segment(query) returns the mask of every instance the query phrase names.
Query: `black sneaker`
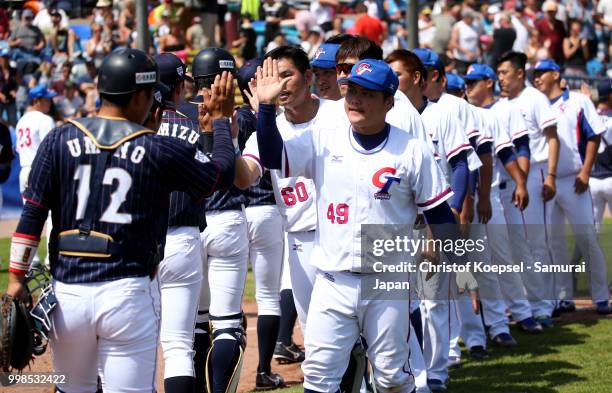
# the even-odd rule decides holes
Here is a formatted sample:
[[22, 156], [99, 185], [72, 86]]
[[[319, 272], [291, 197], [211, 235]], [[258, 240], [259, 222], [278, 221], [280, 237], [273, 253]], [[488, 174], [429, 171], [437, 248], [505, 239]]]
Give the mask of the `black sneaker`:
[[489, 357], [488, 353], [484, 347], [482, 346], [477, 345], [470, 348], [469, 347], [469, 352], [468, 352], [471, 359], [474, 360], [478, 361], [487, 359]]
[[296, 363], [304, 361], [305, 357], [305, 353], [293, 342], [288, 346], [281, 342], [277, 342], [274, 350], [273, 358], [277, 360], [277, 362], [281, 364], [285, 364]]
[[255, 390], [259, 391], [266, 390], [270, 390], [282, 388], [285, 386], [283, 378], [278, 374], [274, 373], [258, 372], [256, 376], [256, 385]]

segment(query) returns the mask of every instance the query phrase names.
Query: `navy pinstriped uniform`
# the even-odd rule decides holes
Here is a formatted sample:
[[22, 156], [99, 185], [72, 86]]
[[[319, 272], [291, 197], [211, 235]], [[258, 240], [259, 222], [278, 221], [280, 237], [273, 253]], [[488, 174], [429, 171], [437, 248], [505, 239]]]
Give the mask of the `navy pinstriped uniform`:
[[[218, 191], [214, 193], [204, 201], [204, 211], [211, 211], [236, 210], [241, 210], [243, 205], [247, 205], [248, 201], [243, 191], [232, 185], [228, 190]], [[179, 105], [178, 110], [193, 120], [197, 121], [198, 112], [197, 105], [188, 102], [184, 102]], [[210, 144], [204, 143], [204, 150], [207, 157], [211, 158]], [[205, 141], [207, 137], [213, 136], [207, 132], [202, 138]], [[239, 143], [246, 143], [246, 141], [241, 141], [239, 137]]]
[[[244, 193], [248, 201], [248, 206], [272, 205], [276, 205], [270, 172], [266, 171], [262, 176], [260, 180], [257, 184], [254, 184], [244, 191]], [[256, 117], [251, 110], [249, 106], [243, 106], [236, 109], [236, 119], [238, 126], [239, 146], [241, 151], [242, 151], [247, 140], [256, 129]]]
[[[183, 143], [190, 148], [194, 156], [201, 150], [201, 144], [199, 128], [199, 124], [183, 114], [172, 109], [166, 109], [163, 114], [162, 121], [158, 135], [174, 138]], [[197, 226], [202, 232], [206, 225], [206, 221], [202, 202], [194, 200], [185, 192], [176, 191], [171, 193], [170, 202], [169, 220], [168, 227]]]
[[[163, 256], [163, 249], [168, 223], [168, 215], [171, 191], [180, 190], [201, 198], [233, 181], [233, 176], [221, 176], [223, 169], [219, 163], [233, 162], [233, 153], [230, 140], [229, 125], [226, 120], [217, 120], [214, 127], [224, 130], [216, 133], [215, 149], [219, 145], [217, 160], [204, 163], [194, 159], [193, 150], [175, 139], [152, 134], [140, 135], [123, 143], [113, 151], [106, 169], [98, 205], [93, 211], [93, 230], [109, 235], [116, 243], [121, 245], [121, 252], [106, 258], [70, 257], [57, 254], [57, 239], [60, 232], [78, 228], [81, 220], [77, 218], [79, 202], [86, 205], [89, 186], [85, 168], [89, 167], [93, 173], [99, 150], [88, 137], [72, 123], [55, 129], [44, 139], [35, 158], [30, 176], [30, 186], [25, 192], [24, 198], [32, 204], [52, 211], [53, 228], [49, 245], [52, 276], [57, 280], [67, 283], [82, 283], [108, 281], [150, 275]], [[20, 222], [20, 227], [28, 211], [26, 206]], [[18, 227], [18, 233], [29, 233], [22, 228]]]

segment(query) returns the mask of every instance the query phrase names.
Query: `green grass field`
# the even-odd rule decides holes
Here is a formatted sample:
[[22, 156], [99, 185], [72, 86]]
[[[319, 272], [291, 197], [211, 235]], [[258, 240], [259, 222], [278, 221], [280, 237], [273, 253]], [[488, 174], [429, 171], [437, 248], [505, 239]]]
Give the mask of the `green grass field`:
[[[595, 319], [591, 310], [578, 311], [574, 318], [578, 321], [558, 323], [544, 335], [528, 335], [516, 330], [512, 333], [519, 342], [519, 347], [511, 351], [489, 347], [491, 356], [487, 361], [475, 362], [466, 359], [460, 368], [450, 372], [449, 392], [456, 393], [503, 392], [514, 393], [547, 393], [551, 392], [576, 393], [612, 392], [612, 317]], [[612, 279], [612, 219], [607, 219], [600, 240], [608, 266], [609, 275]], [[7, 266], [10, 244], [10, 239], [0, 239], [0, 291], [7, 287]], [[578, 277], [577, 295], [588, 297], [588, 288], [585, 273]], [[252, 274], [249, 271], [244, 298], [254, 302], [254, 284]], [[283, 393], [296, 393], [304, 391], [300, 385], [277, 391]], [[573, 247], [573, 238], [569, 235], [567, 244], [571, 254]]]

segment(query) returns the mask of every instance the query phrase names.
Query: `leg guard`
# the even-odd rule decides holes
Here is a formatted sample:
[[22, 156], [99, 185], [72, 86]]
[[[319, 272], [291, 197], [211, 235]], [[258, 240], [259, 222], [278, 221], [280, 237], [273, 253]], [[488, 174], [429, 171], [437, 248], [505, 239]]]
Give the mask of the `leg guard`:
[[210, 324], [207, 320], [206, 322], [198, 322], [195, 327], [194, 344], [194, 348], [195, 352], [194, 361], [195, 376], [196, 380], [195, 385], [196, 389], [195, 390], [196, 393], [207, 393], [207, 385], [206, 360], [211, 347], [211, 337]]
[[361, 336], [358, 341], [354, 346], [352, 350], [348, 366], [342, 378], [340, 385], [340, 393], [359, 393], [362, 385], [367, 368], [367, 364], [366, 349], [362, 342]]
[[[240, 327], [230, 327], [218, 329], [213, 328], [212, 343], [210, 350], [206, 358], [206, 380], [208, 393], [236, 393], [241, 371], [246, 343], [246, 318], [242, 314], [219, 318], [226, 321], [230, 319], [234, 319], [238, 318]], [[211, 321], [219, 320], [211, 316]]]

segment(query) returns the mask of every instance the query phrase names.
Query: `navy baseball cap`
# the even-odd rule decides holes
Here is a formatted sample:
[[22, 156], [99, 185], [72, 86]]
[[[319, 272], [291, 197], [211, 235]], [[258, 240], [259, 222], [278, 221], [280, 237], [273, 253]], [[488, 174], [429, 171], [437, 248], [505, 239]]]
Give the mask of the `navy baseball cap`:
[[154, 99], [158, 106], [159, 106], [163, 107], [165, 102], [163, 97], [167, 95], [167, 94], [171, 92], [171, 90], [168, 86], [161, 82], [159, 82], [154, 86], [153, 91], [153, 95]]
[[598, 84], [597, 88], [599, 100], [601, 101], [603, 100], [607, 100], [609, 96], [612, 91], [612, 83], [610, 79], [608, 79]]
[[431, 49], [423, 48], [415, 48], [412, 52], [419, 58], [425, 67], [437, 68], [442, 67], [442, 64], [439, 55]]
[[450, 73], [446, 74], [447, 79], [447, 83], [446, 90], [449, 91], [461, 91], [465, 90], [465, 83], [463, 79], [459, 76], [453, 73]]
[[355, 83], [367, 89], [377, 91], [381, 91], [389, 94], [394, 95], [398, 87], [399, 83], [398, 77], [388, 64], [381, 60], [368, 59], [361, 60], [353, 66], [350, 75], [346, 78], [342, 78], [338, 80], [339, 84], [350, 82]]
[[263, 60], [260, 58], [254, 58], [244, 63], [238, 70], [236, 74], [237, 82], [241, 93], [244, 90], [248, 89], [248, 82], [254, 77], [258, 67], [263, 65]]
[[47, 89], [47, 85], [45, 84], [40, 84], [36, 86], [29, 90], [28, 95], [28, 99], [31, 101], [35, 99], [46, 98], [52, 98], [56, 96], [57, 95], [56, 93], [52, 91]]
[[469, 66], [466, 74], [464, 77], [465, 80], [470, 81], [485, 80], [483, 79], [497, 80], [496, 74], [492, 68], [489, 65], [476, 63]]
[[324, 69], [328, 69], [335, 68], [336, 64], [335, 56], [340, 46], [339, 44], [322, 44], [317, 50], [314, 55], [313, 61], [311, 63], [312, 66]]
[[175, 55], [171, 53], [161, 53], [163, 54], [156, 55], [154, 59], [158, 66], [160, 81], [169, 87], [175, 87], [180, 82], [185, 80], [192, 81], [194, 80], [186, 74], [186, 65]]
[[534, 71], [555, 71], [560, 72], [561, 70], [560, 66], [553, 60], [549, 59], [545, 59], [537, 62], [534, 68]]

